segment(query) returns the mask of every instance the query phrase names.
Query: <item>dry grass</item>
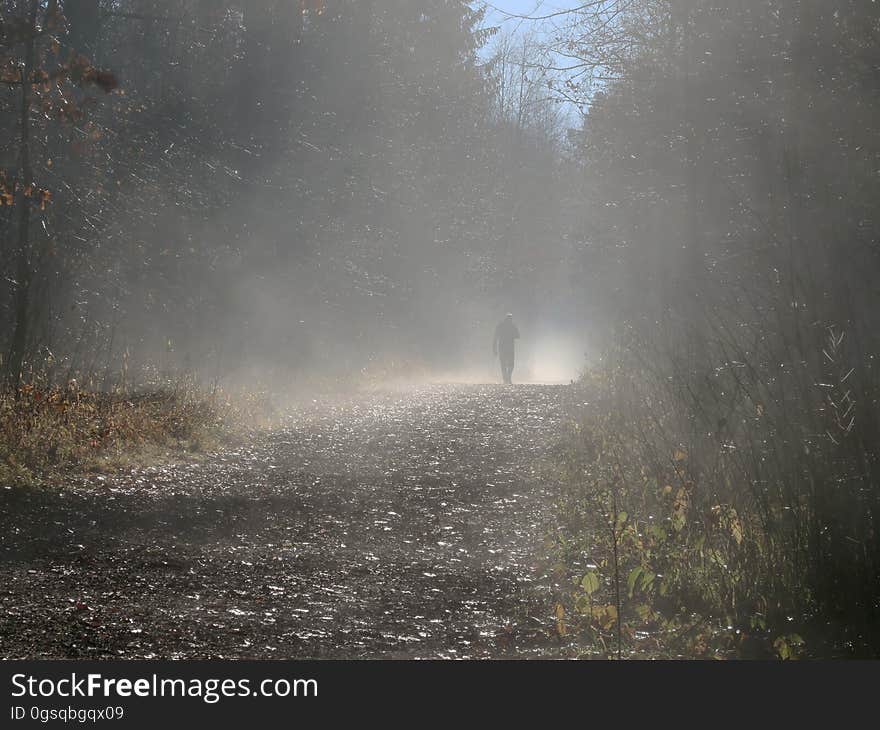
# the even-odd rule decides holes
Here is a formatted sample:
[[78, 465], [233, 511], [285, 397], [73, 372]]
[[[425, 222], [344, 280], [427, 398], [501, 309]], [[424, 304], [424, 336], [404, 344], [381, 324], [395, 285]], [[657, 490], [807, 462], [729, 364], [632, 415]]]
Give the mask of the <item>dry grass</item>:
[[66, 387], [41, 387], [37, 384], [26, 384], [16, 392], [0, 392], [0, 485], [37, 484], [45, 479], [71, 473], [110, 472], [133, 464], [200, 455], [241, 438], [271, 422], [272, 414], [265, 395], [217, 391], [207, 394], [187, 385], [135, 394], [93, 392], [79, 388], [73, 382]]

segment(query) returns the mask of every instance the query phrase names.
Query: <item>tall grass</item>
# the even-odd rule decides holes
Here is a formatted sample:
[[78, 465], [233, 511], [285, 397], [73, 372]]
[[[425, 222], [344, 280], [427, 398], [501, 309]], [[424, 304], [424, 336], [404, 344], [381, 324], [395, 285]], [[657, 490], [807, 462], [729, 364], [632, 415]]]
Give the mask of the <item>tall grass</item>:
[[133, 393], [95, 391], [82, 388], [73, 380], [65, 386], [52, 385], [35, 379], [16, 388], [0, 392], [0, 484], [31, 484], [76, 471], [108, 471], [137, 462], [184, 454], [199, 454], [223, 444], [264, 423], [268, 416], [267, 402], [260, 394], [228, 393], [216, 388], [207, 393], [186, 379]]

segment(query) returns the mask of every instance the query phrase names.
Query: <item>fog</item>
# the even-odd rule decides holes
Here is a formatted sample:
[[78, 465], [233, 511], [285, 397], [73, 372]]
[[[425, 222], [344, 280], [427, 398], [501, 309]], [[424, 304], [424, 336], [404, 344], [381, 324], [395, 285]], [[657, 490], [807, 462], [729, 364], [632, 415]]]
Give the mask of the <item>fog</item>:
[[[818, 0], [610, 0], [555, 5], [447, 0], [0, 0], [0, 368], [10, 400], [40, 389], [122, 398], [154, 392], [260, 392], [278, 406], [329, 394], [446, 384], [452, 394], [490, 393], [492, 408], [510, 408], [521, 397], [548, 408], [550, 385], [602, 388], [603, 415], [566, 414], [611, 430], [595, 440], [627, 456], [581, 468], [600, 484], [676, 489], [668, 521], [683, 553], [666, 555], [672, 565], [696, 544], [683, 524], [725, 525], [727, 542], [752, 553], [716, 560], [731, 572], [701, 574], [688, 601], [756, 624], [818, 607], [842, 626], [840, 640], [877, 648], [877, 609], [880, 353], [878, 290], [878, 14], [871, 0], [831, 3]], [[629, 570], [649, 560], [633, 556]]]
[[[114, 88], [106, 95], [89, 83], [42, 91], [46, 108], [77, 104], [77, 127], [34, 117], [29, 130], [31, 166], [56, 181], [51, 205], [35, 215], [27, 249], [41, 253], [29, 269], [27, 316], [16, 310], [15, 271], [5, 278], [6, 346], [12, 360], [57, 380], [76, 377], [104, 388], [136, 384], [138, 371], [196, 371], [202, 379], [241, 383], [261, 372], [274, 386], [318, 376], [351, 379], [359, 375], [498, 381], [490, 353], [495, 324], [510, 310], [523, 325], [521, 378], [571, 380], [582, 363], [572, 339], [584, 338], [590, 325], [571, 316], [583, 298], [569, 272], [579, 264], [563, 202], [574, 174], [565, 139], [574, 121], [545, 98], [547, 73], [522, 62], [545, 59], [537, 37], [489, 28], [480, 9], [461, 3], [276, 3], [169, 3], [134, 19], [100, 14], [98, 2], [66, 3], [62, 45], [82, 44], [96, 70], [112, 76]], [[5, 167], [14, 169], [21, 140], [12, 135], [4, 148]], [[64, 63], [65, 51], [52, 49], [38, 60], [48, 68]], [[15, 221], [6, 218], [8, 250], [15, 251]], [[6, 111], [15, 114], [15, 98], [8, 95]]]
[[[854, 186], [864, 174], [873, 112], [861, 103], [860, 85], [824, 87], [828, 69], [824, 42], [850, 33], [852, 18], [839, 16], [823, 38], [810, 28], [825, 16], [818, 6], [797, 17], [776, 18], [772, 3], [747, 3], [740, 13], [702, 5], [690, 15], [667, 1], [625, 11], [614, 2], [529, 17], [520, 5], [485, 8], [462, 2], [149, 2], [132, 17], [105, 11], [99, 0], [82, 0], [35, 21], [55, 30], [57, 45], [37, 48], [31, 71], [59, 77], [26, 101], [43, 109], [19, 129], [20, 100], [12, 86], [4, 94], [7, 133], [0, 155], [9, 205], [4, 206], [3, 346], [11, 377], [40, 372], [57, 383], [75, 377], [105, 389], [136, 384], [138, 371], [196, 371], [205, 380], [246, 381], [254, 372], [276, 373], [275, 380], [385, 373], [430, 378], [499, 379], [490, 355], [494, 328], [507, 311], [523, 326], [517, 372], [523, 380], [571, 380], [597, 352], [632, 336], [660, 341], [676, 352], [678, 337], [701, 339], [701, 315], [724, 310], [748, 318], [752, 304], [787, 288], [787, 300], [815, 297], [820, 310], [839, 300], [832, 287], [865, 280], [876, 226], [867, 194], [834, 188], [844, 160]], [[843, 200], [849, 204], [792, 213], [781, 198]], [[853, 251], [840, 257], [829, 248], [841, 225], [852, 226]], [[778, 49], [753, 34], [752, 28], [766, 19], [779, 33]], [[26, 208], [14, 205], [17, 176], [34, 180]], [[23, 44], [10, 34], [4, 63], [23, 64]], [[859, 110], [846, 131], [830, 118], [841, 106]], [[785, 241], [813, 246], [816, 255], [788, 256]], [[717, 74], [732, 63], [745, 69], [734, 82], [720, 81]], [[851, 52], [858, 57], [869, 34], [853, 30]], [[75, 46], [90, 63], [74, 69], [66, 61]], [[6, 18], [17, 18], [20, 2], [3, 3]], [[823, 145], [824, 124], [836, 136], [838, 147]], [[852, 307], [869, 310], [852, 285]], [[681, 135], [683, 129], [706, 129], [708, 137]], [[789, 85], [767, 86], [776, 74]]]

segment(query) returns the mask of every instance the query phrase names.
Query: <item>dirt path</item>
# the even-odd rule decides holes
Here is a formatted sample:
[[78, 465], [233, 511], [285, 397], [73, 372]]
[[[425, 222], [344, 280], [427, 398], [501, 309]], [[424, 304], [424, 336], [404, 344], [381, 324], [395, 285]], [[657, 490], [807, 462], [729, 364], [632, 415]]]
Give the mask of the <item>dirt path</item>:
[[55, 490], [0, 490], [0, 657], [248, 658], [488, 657], [545, 656], [554, 652], [553, 639], [544, 633], [550, 615], [534, 570], [549, 506], [536, 466], [554, 445], [569, 390], [566, 386], [449, 386], [370, 394], [346, 401], [319, 404], [290, 418], [290, 425], [241, 450], [220, 453], [201, 463], [139, 470], [119, 478], [93, 480]]

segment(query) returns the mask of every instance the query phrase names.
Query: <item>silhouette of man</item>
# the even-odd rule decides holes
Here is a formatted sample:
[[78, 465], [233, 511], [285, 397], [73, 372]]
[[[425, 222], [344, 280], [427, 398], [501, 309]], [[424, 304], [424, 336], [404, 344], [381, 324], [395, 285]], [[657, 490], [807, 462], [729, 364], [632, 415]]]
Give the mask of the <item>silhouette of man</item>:
[[520, 337], [519, 331], [513, 320], [513, 313], [508, 313], [504, 319], [497, 325], [493, 341], [493, 354], [499, 355], [504, 384], [510, 384], [515, 356], [515, 340]]

